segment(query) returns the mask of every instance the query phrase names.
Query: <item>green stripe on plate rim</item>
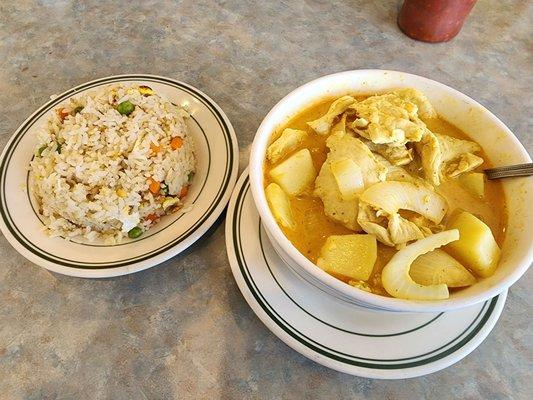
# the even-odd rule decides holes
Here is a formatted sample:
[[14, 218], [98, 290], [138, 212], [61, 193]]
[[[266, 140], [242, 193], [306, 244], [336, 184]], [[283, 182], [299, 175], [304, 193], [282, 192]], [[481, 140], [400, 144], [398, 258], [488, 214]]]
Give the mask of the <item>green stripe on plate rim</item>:
[[[106, 247], [116, 247], [134, 244], [147, 239], [166, 230], [182, 218], [186, 214], [182, 213], [173, 221], [162, 229], [151, 234], [145, 235], [138, 239], [121, 243], [107, 245], [105, 244], [96, 244], [79, 242], [71, 239], [71, 242], [84, 246], [101, 248]], [[191, 115], [192, 120], [194, 121], [201, 131], [206, 140], [208, 151], [208, 165], [206, 177], [199, 192], [192, 202], [193, 204], [199, 198], [205, 188], [211, 167], [211, 147], [203, 128], [194, 117]], [[35, 209], [32, 199], [31, 199], [29, 179], [30, 175], [30, 171], [28, 170], [26, 181], [26, 190], [27, 198], [36, 217], [45, 227], [46, 224]], [[65, 237], [61, 236], [61, 238], [66, 239]]]
[[[67, 91], [44, 105], [33, 114], [20, 126], [6, 146], [6, 152], [0, 164], [0, 182], [1, 187], [0, 198], [0, 213], [9, 231], [22, 246], [35, 255], [48, 261], [61, 265], [74, 268], [83, 269], [118, 268], [146, 260], [160, 254], [177, 245], [187, 238], [202, 224], [209, 218], [219, 204], [230, 182], [231, 174], [234, 165], [233, 140], [228, 125], [220, 113], [203, 94], [186, 84], [166, 78], [146, 75], [121, 75], [123, 76], [104, 78], [83, 84]], [[226, 152], [228, 160], [224, 174], [223, 182], [209, 208], [195, 224], [180, 236], [171, 242], [152, 251], [132, 258], [112, 262], [84, 263], [55, 256], [38, 248], [27, 239], [17, 228], [6, 206], [5, 190], [7, 166], [18, 144], [27, 131], [35, 122], [40, 117], [65, 99], [83, 90], [91, 89], [106, 84], [134, 80], [140, 80], [166, 84], [184, 91], [195, 97], [210, 110], [217, 121], [224, 134]]]
[[[259, 291], [249, 271], [245, 260], [240, 241], [240, 222], [245, 196], [249, 188], [249, 178], [247, 177], [240, 188], [236, 200], [232, 218], [232, 238], [238, 264], [245, 283], [257, 302], [270, 319], [293, 339], [317, 353], [334, 361], [360, 367], [387, 370], [409, 368], [425, 365], [442, 359], [452, 354], [461, 348], [474, 338], [487, 322], [492, 313], [499, 298], [498, 296], [484, 303], [481, 310], [467, 328], [456, 337], [444, 345], [432, 351], [417, 356], [398, 359], [374, 359], [359, 357], [334, 350], [315, 341], [296, 329], [280, 316]], [[437, 352], [447, 347], [449, 347], [438, 354]]]

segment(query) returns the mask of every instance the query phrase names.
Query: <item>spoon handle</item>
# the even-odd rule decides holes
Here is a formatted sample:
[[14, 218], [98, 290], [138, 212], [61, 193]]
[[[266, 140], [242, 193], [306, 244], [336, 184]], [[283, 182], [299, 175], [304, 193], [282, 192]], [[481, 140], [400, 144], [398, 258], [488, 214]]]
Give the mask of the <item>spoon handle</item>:
[[528, 163], [524, 164], [521, 164], [499, 167], [489, 169], [485, 169], [484, 172], [488, 179], [498, 179], [511, 177], [528, 176], [533, 175], [533, 163]]

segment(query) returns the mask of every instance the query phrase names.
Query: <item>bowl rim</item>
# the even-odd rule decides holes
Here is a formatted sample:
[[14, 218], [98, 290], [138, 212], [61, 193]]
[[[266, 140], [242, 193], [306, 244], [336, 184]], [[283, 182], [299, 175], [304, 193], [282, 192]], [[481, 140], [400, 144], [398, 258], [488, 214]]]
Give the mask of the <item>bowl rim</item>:
[[[390, 74], [416, 79], [427, 84], [439, 87], [450, 94], [453, 98], [461, 100], [469, 105], [474, 105], [480, 108], [487, 117], [504, 132], [506, 137], [513, 141], [525, 162], [531, 162], [530, 156], [518, 139], [506, 125], [488, 109], [478, 102], [465, 94], [442, 83], [417, 75], [399, 71], [375, 69], [362, 69], [345, 71], [323, 76], [313, 80], [295, 89], [285, 96], [270, 110], [261, 123], [256, 132], [251, 148], [249, 168], [251, 189], [255, 204], [265, 227], [275, 239], [279, 245], [294, 262], [307, 273], [317, 279], [322, 283], [346, 297], [381, 308], [393, 311], [408, 312], [439, 312], [462, 308], [487, 300], [499, 294], [511, 286], [526, 272], [533, 260], [533, 245], [516, 267], [503, 279], [488, 289], [465, 298], [450, 298], [445, 300], [427, 301], [417, 301], [393, 298], [366, 292], [351, 286], [333, 277], [318, 267], [297, 250], [281, 230], [274, 218], [267, 203], [263, 185], [263, 167], [267, 143], [273, 131], [268, 125], [278, 118], [277, 114], [282, 113], [284, 106], [294, 99], [307, 96], [306, 92], [311, 88], [329, 80], [333, 81], [357, 75]], [[310, 97], [308, 104], [311, 105], [316, 98]]]

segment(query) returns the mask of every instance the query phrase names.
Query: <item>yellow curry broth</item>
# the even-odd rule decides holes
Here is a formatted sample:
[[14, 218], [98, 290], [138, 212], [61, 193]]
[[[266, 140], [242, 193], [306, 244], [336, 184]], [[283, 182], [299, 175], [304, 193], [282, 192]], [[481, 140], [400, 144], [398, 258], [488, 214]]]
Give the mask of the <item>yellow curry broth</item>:
[[[327, 237], [333, 235], [341, 235], [355, 233], [340, 224], [332, 221], [325, 216], [322, 202], [319, 198], [312, 196], [312, 187], [306, 194], [290, 198], [291, 207], [296, 225], [296, 229], [292, 230], [281, 227], [287, 237], [299, 251], [315, 264]], [[499, 182], [487, 181], [485, 187], [485, 199], [480, 199], [473, 196], [455, 179], [446, 179], [436, 190], [448, 200], [450, 212], [456, 209], [463, 209], [472, 213], [479, 217], [491, 228], [497, 241], [501, 245], [503, 241], [506, 216], [503, 190]], [[317, 174], [326, 158], [328, 150], [325, 143], [328, 135], [318, 135], [308, 126], [307, 122], [317, 119], [326, 113], [330, 105], [336, 99], [326, 99], [304, 110], [292, 118], [272, 135], [276, 139], [284, 129], [288, 128], [304, 130], [308, 132], [308, 137], [295, 151], [306, 147], [310, 150]], [[374, 293], [389, 296], [382, 287], [380, 274], [383, 268], [397, 251], [393, 248], [378, 242], [378, 256], [371, 276], [367, 282]], [[442, 118], [423, 120], [431, 131], [459, 138], [471, 140], [466, 134]], [[414, 175], [422, 175], [420, 167], [413, 162], [404, 168]], [[273, 166], [266, 160], [264, 173], [265, 179], [265, 188], [271, 181], [268, 174]], [[479, 170], [490, 166], [486, 154], [480, 152], [485, 162]], [[359, 100], [363, 99], [369, 96], [354, 96]], [[335, 276], [340, 279], [346, 281], [343, 277]]]

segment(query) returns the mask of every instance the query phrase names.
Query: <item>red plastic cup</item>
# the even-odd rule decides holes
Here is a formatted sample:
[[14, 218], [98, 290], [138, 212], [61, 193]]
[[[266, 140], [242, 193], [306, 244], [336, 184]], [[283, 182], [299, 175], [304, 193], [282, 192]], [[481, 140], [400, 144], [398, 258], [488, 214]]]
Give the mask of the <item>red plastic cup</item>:
[[462, 27], [465, 20], [476, 2], [476, 0], [405, 0], [399, 14], [398, 20], [398, 24], [401, 30], [408, 36], [414, 39], [427, 42], [442, 42], [449, 41], [458, 34]]

